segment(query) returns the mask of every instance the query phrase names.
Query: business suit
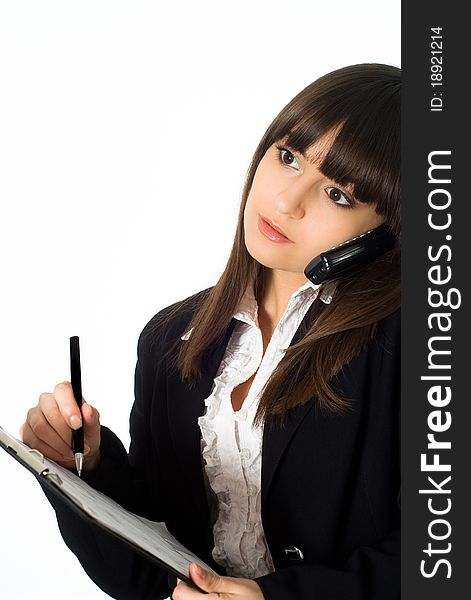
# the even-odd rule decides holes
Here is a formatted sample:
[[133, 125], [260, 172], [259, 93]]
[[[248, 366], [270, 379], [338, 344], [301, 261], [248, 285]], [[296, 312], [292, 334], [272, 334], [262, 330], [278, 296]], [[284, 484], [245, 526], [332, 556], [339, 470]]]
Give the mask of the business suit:
[[[387, 600], [400, 597], [400, 459], [399, 436], [400, 393], [400, 310], [381, 321], [376, 338], [336, 375], [332, 383], [338, 392], [353, 400], [354, 411], [345, 416], [322, 414], [317, 407], [315, 398], [289, 412], [285, 428], [281, 430], [268, 421], [264, 430], [262, 461], [262, 522], [276, 572], [256, 579], [267, 600], [318, 598], [324, 600]], [[204, 411], [204, 399], [210, 394], [213, 381], [236, 321], [232, 320], [223, 337], [208, 356], [204, 375], [199, 385], [194, 387], [182, 382], [177, 372], [168, 368], [168, 360], [162, 360], [163, 353], [186, 332], [193, 311], [185, 309], [178, 318], [166, 320], [152, 331], [157, 318], [162, 319], [171, 307], [167, 307], [149, 322], [139, 337], [135, 382], [135, 401], [131, 413], [131, 444], [128, 458], [122, 444], [110, 430], [102, 426], [102, 460], [97, 470], [84, 476], [89, 483], [113, 497], [129, 509], [154, 520], [165, 521], [170, 532], [216, 570], [224, 573], [211, 557], [213, 542], [203, 476], [198, 418]], [[96, 584], [116, 598], [162, 598], [169, 594], [167, 575], [93, 526], [86, 526], [57, 499], [48, 496], [56, 511], [62, 535]], [[291, 343], [301, 339], [304, 321], [311, 319], [316, 307], [316, 300], [306, 314]], [[197, 301], [202, 299], [207, 289], [195, 295]]]

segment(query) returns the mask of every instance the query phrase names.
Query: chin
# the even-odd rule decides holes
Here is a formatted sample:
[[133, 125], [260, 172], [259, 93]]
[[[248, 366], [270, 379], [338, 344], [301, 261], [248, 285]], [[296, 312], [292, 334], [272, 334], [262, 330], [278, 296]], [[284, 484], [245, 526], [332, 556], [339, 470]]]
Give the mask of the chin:
[[290, 261], [274, 256], [270, 248], [260, 248], [261, 244], [251, 244], [246, 242], [246, 248], [251, 257], [260, 264], [269, 269], [273, 269], [294, 272], [300, 272], [296, 265], [290, 264]]

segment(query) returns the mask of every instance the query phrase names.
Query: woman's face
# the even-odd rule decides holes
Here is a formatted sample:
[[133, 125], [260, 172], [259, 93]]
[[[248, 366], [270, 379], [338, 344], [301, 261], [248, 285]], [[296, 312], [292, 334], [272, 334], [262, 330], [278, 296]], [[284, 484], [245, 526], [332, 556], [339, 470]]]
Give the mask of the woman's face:
[[[338, 185], [323, 175], [318, 169], [333, 140], [332, 136], [325, 136], [307, 149], [306, 157], [289, 149], [280, 141], [270, 147], [258, 165], [244, 211], [245, 243], [248, 251], [254, 259], [268, 268], [302, 274], [302, 280], [307, 281], [303, 271], [308, 263], [322, 252], [383, 223], [385, 218], [375, 212], [375, 206], [371, 204], [361, 204], [354, 199], [348, 187]], [[263, 223], [262, 219], [267, 219], [289, 239], [280, 241], [275, 240], [277, 234]]]

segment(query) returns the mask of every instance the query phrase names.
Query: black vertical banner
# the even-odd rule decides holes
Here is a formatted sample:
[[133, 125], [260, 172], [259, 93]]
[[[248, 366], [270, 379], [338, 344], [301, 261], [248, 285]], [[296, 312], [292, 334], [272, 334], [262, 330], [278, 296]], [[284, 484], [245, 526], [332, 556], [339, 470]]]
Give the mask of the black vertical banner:
[[453, 600], [471, 597], [471, 448], [470, 333], [468, 292], [471, 255], [471, 231], [470, 227], [471, 183], [464, 178], [471, 175], [471, 145], [469, 141], [469, 98], [466, 91], [469, 86], [470, 34], [462, 3], [433, 1], [426, 2], [402, 2], [402, 65], [403, 87], [402, 136], [402, 340], [402, 598], [406, 600], [420, 598]]

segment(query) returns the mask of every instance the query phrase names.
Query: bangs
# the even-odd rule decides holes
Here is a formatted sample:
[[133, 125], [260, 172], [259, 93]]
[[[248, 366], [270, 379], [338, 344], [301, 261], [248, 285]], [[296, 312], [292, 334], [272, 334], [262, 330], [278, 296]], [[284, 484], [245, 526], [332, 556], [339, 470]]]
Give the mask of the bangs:
[[348, 67], [337, 71], [339, 77], [321, 78], [298, 94], [274, 122], [271, 133], [272, 143], [283, 138], [292, 150], [305, 154], [312, 145], [325, 135], [332, 135], [333, 141], [319, 166], [323, 175], [343, 186], [349, 186], [358, 202], [376, 204], [376, 211], [384, 216], [395, 234], [400, 235], [400, 70], [394, 67], [387, 67], [386, 80], [384, 64], [379, 75], [375, 65], [366, 65], [372, 68], [364, 70], [365, 65], [357, 65], [363, 69]]

